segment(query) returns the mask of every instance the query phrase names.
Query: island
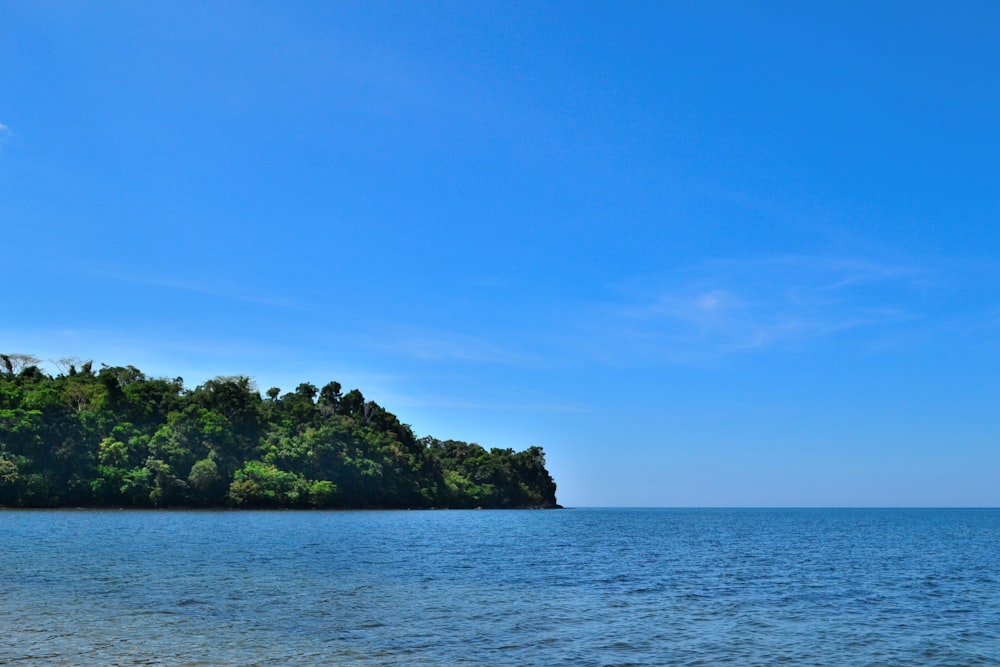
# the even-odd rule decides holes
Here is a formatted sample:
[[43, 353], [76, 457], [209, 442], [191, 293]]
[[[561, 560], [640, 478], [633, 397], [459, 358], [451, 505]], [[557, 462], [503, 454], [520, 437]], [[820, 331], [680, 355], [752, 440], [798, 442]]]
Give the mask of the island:
[[189, 390], [181, 378], [149, 377], [134, 366], [102, 366], [96, 371], [91, 361], [63, 360], [56, 375], [46, 373], [32, 355], [0, 354], [0, 507], [317, 508], [557, 508], [555, 482], [546, 468], [543, 449], [535, 446], [522, 450], [486, 448], [474, 443], [416, 436], [410, 427], [355, 388], [344, 393], [340, 384], [332, 381], [320, 388], [307, 382], [286, 393], [272, 387], [262, 396], [248, 376], [217, 377]]

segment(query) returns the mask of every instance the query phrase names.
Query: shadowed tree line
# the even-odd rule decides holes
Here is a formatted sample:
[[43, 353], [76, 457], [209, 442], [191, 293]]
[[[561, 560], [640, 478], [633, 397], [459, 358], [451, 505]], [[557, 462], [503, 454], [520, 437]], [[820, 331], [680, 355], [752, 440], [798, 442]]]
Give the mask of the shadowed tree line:
[[92, 361], [61, 360], [57, 376], [46, 374], [31, 355], [0, 354], [0, 505], [30, 507], [96, 506], [168, 507], [283, 507], [287, 508], [556, 507], [555, 483], [546, 469], [542, 448], [487, 450], [477, 444], [415, 436], [409, 426], [355, 389], [344, 393], [334, 381], [320, 388], [305, 382], [288, 394], [272, 387], [262, 397], [247, 376], [219, 377], [187, 390], [181, 378], [151, 378], [133, 366], [93, 368]]

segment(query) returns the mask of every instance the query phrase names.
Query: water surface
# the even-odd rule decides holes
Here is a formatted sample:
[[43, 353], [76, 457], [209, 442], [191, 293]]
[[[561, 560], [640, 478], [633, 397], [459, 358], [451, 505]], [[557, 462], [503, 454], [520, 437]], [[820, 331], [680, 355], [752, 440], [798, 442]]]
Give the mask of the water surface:
[[575, 510], [555, 511], [286, 512], [0, 511], [0, 664], [94, 665], [445, 665], [468, 664], [551, 665], [1000, 665], [1000, 510]]

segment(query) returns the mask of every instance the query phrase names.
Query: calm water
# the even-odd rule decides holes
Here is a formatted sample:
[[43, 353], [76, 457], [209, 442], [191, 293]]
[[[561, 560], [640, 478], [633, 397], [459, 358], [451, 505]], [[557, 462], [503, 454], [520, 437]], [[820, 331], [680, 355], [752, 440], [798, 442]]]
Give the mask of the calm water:
[[1000, 510], [603, 510], [560, 511], [288, 512], [0, 512], [0, 664], [79, 665], [826, 665], [1000, 665]]

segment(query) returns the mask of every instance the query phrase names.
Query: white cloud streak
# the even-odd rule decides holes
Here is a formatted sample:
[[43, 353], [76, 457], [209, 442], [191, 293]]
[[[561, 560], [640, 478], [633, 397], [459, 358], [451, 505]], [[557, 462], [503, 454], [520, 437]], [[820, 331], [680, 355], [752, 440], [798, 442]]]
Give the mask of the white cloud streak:
[[488, 401], [473, 401], [463, 400], [441, 396], [411, 396], [403, 394], [392, 394], [391, 398], [394, 405], [419, 408], [452, 409], [509, 412], [569, 413], [584, 413], [589, 411], [576, 405], [543, 402], [533, 403], [519, 403]]
[[798, 255], [735, 260], [715, 260], [653, 280], [638, 281], [619, 288], [619, 302], [601, 306], [582, 328], [606, 349], [621, 351], [617, 354], [600, 353], [608, 360], [620, 362], [634, 357], [671, 362], [701, 362], [744, 351], [792, 345], [863, 329], [872, 329], [920, 319], [914, 308], [921, 303], [918, 284], [927, 273], [907, 267], [847, 258]]
[[462, 362], [524, 367], [537, 365], [540, 360], [533, 354], [509, 347], [500, 345], [488, 339], [419, 327], [393, 326], [370, 337], [368, 344], [371, 348], [400, 357], [422, 362]]
[[236, 284], [221, 284], [209, 282], [202, 283], [166, 278], [140, 276], [100, 270], [91, 271], [91, 275], [101, 278], [122, 282], [194, 293], [226, 299], [284, 308], [302, 308], [300, 304]]

